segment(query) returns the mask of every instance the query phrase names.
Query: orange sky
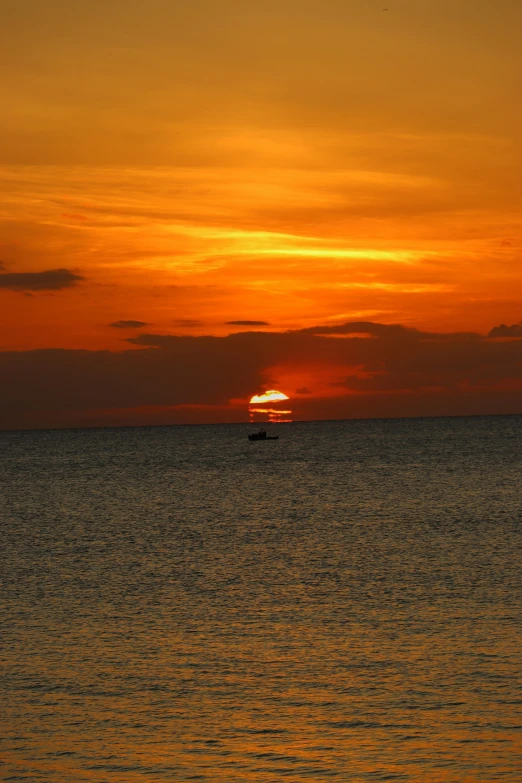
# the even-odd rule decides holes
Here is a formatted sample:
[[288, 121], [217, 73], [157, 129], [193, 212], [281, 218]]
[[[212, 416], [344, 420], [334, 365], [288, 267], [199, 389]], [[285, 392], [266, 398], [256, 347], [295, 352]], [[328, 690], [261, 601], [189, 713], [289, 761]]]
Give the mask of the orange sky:
[[[412, 409], [406, 395], [417, 393], [404, 377], [402, 402], [369, 403], [369, 391], [344, 383], [353, 374], [348, 356], [312, 347], [328, 338], [314, 337], [301, 358], [279, 349], [286, 335], [319, 325], [336, 326], [351, 322], [401, 324], [422, 334], [474, 333], [482, 338], [502, 323], [514, 327], [509, 335], [517, 344], [507, 360], [495, 335], [495, 402], [481, 390], [482, 407], [464, 395], [449, 407], [431, 398], [419, 412], [522, 412], [512, 389], [519, 389], [522, 321], [520, 97], [522, 7], [519, 0], [398, 0], [388, 5], [358, 0], [216, 0], [87, 1], [29, 0], [9, 4], [5, 16], [0, 86], [8, 117], [0, 132], [0, 368], [12, 378], [12, 394], [26, 402], [3, 414], [1, 426], [56, 426], [78, 422], [241, 420], [243, 401], [269, 383], [289, 394], [307, 387], [298, 416], [405, 415]], [[204, 396], [191, 386], [183, 401], [144, 391], [141, 407], [117, 394], [108, 406], [94, 392], [104, 377], [101, 369], [84, 381], [94, 391], [66, 414], [67, 400], [51, 411], [45, 407], [40, 349], [68, 349], [73, 374], [83, 351], [107, 351], [105, 367], [117, 367], [119, 353], [158, 353], [153, 336], [214, 337], [223, 349], [230, 333], [251, 330], [269, 332], [275, 351], [260, 349], [251, 375], [225, 389], [218, 375], [236, 372], [234, 364], [214, 367]], [[181, 385], [199, 355], [201, 380], [209, 355], [189, 341], [183, 362], [178, 355], [173, 372]], [[452, 390], [451, 368], [441, 363], [428, 388]], [[472, 383], [485, 361], [482, 355], [457, 383]], [[376, 373], [368, 355], [359, 356], [357, 373]], [[193, 405], [206, 397], [194, 414], [175, 405]], [[332, 408], [331, 398], [344, 398], [344, 408]], [[24, 371], [13, 369], [12, 361], [28, 362]], [[363, 396], [357, 411], [349, 398]], [[382, 364], [379, 373], [399, 372]]]

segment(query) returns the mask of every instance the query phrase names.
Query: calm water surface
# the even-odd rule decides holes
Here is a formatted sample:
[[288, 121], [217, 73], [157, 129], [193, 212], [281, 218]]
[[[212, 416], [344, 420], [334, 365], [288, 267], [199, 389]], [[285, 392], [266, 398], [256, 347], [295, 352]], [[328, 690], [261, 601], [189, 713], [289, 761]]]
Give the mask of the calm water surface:
[[522, 416], [485, 418], [363, 421], [280, 425], [280, 441], [248, 443], [246, 425], [0, 433], [0, 508], [2, 548], [0, 778], [37, 783], [127, 783], [157, 781], [232, 783], [409, 781], [413, 783], [522, 781], [520, 652]]

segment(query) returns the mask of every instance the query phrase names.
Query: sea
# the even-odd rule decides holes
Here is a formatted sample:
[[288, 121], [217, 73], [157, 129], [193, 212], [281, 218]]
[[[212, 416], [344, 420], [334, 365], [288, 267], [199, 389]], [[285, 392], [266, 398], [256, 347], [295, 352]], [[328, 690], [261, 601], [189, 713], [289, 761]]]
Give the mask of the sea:
[[465, 783], [522, 781], [521, 609], [522, 605], [522, 416], [289, 423], [268, 427], [280, 440], [248, 442], [249, 424], [0, 432], [1, 634], [0, 671], [0, 780], [36, 783], [133, 783], [201, 781], [205, 783], [354, 782]]

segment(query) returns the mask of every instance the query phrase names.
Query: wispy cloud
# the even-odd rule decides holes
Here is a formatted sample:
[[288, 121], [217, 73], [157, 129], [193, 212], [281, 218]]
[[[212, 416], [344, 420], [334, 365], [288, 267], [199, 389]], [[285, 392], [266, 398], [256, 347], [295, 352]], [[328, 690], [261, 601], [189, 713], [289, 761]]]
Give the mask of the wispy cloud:
[[150, 325], [146, 322], [138, 320], [118, 320], [107, 325], [117, 329], [132, 329], [144, 327]]
[[203, 325], [203, 321], [197, 319], [183, 318], [173, 320], [172, 324], [177, 327], [184, 328], [191, 328], [198, 327]]
[[232, 321], [227, 321], [225, 325], [251, 326], [270, 326], [269, 322], [257, 320], [234, 320]]

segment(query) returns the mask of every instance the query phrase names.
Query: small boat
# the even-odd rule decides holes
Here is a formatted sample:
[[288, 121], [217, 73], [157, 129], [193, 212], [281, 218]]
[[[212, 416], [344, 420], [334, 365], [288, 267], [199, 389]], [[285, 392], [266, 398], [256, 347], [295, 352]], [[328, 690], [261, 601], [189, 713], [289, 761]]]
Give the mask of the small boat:
[[275, 440], [279, 439], [279, 436], [268, 436], [265, 430], [261, 430], [257, 433], [249, 434], [248, 437], [249, 441], [256, 441]]

